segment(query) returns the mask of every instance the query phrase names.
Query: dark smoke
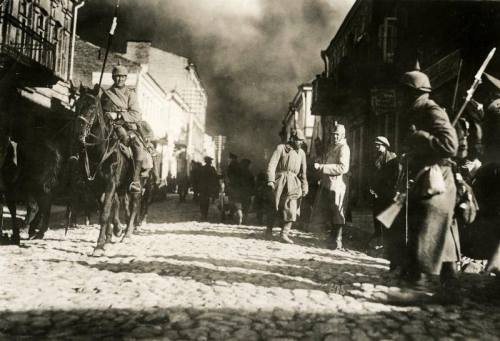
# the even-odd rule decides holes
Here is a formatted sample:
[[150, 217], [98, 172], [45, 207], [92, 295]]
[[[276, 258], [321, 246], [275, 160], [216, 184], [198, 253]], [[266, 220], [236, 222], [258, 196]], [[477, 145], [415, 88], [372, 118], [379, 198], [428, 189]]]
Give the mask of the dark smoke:
[[[126, 40], [151, 40], [154, 46], [192, 59], [196, 64], [209, 97], [207, 125], [210, 133], [228, 135], [234, 142], [233, 149], [241, 154], [262, 157], [262, 147], [269, 148], [278, 141], [278, 131], [289, 102], [295, 94], [299, 84], [312, 80], [315, 74], [323, 71], [320, 50], [326, 48], [354, 0], [121, 0], [119, 22], [114, 48], [119, 50], [124, 48]], [[79, 33], [82, 38], [104, 46], [113, 12], [114, 0], [94, 0], [87, 3], [80, 13]]]

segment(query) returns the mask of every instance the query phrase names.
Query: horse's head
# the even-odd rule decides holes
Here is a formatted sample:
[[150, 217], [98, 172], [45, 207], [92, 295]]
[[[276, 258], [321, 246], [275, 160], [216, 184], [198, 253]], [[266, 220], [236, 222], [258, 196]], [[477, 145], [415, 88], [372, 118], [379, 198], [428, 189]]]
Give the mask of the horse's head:
[[75, 107], [77, 116], [77, 132], [78, 138], [80, 142], [85, 143], [87, 137], [98, 116], [101, 109], [98, 93], [98, 89], [92, 89], [84, 87], [80, 87], [80, 95], [78, 99], [75, 103]]

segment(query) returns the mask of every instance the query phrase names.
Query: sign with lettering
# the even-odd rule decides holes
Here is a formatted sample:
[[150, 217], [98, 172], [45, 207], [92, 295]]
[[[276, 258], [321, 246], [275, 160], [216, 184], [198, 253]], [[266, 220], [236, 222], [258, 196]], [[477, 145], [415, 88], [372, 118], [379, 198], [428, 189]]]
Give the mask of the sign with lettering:
[[396, 108], [396, 93], [395, 89], [385, 89], [375, 88], [371, 90], [371, 107], [374, 112], [377, 116], [386, 114], [394, 112]]

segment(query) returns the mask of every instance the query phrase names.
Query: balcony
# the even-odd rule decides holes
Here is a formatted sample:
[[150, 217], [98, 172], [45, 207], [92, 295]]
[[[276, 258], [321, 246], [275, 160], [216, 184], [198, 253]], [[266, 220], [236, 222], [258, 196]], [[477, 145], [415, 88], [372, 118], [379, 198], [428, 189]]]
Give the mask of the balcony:
[[352, 90], [347, 87], [335, 87], [335, 81], [320, 74], [313, 82], [313, 98], [311, 108], [311, 115], [326, 116], [341, 115], [339, 110], [336, 110], [349, 101], [349, 99], [353, 94]]
[[[8, 13], [4, 13], [0, 18], [1, 22], [0, 24], [4, 33], [3, 37], [0, 40], [0, 54], [4, 60], [7, 58], [30, 69], [26, 74], [44, 79], [47, 83], [55, 75], [56, 61], [56, 45], [50, 42], [45, 38], [24, 24]], [[40, 72], [32, 72], [36, 70]]]
[[323, 75], [317, 75], [315, 80], [312, 82], [313, 90], [313, 97], [311, 107], [311, 114], [314, 115], [323, 116], [332, 115], [331, 111], [333, 102], [334, 84], [334, 80]]

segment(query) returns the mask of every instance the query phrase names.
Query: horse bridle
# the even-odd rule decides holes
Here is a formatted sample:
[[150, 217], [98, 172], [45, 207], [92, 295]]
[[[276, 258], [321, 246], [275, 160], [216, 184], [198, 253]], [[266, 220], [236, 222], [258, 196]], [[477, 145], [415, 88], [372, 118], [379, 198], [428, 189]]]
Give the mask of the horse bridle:
[[[80, 141], [82, 142], [84, 154], [84, 164], [87, 177], [88, 180], [91, 181], [95, 180], [98, 172], [103, 163], [111, 156], [114, 151], [117, 144], [116, 142], [110, 149], [110, 144], [111, 136], [114, 130], [113, 127], [110, 129], [108, 134], [105, 138], [101, 138], [91, 133], [92, 126], [94, 125], [96, 117], [100, 118], [101, 124], [101, 128], [104, 134], [104, 129], [103, 125], [106, 125], [103, 115], [101, 114], [99, 97], [95, 97], [96, 108], [92, 116], [88, 119], [82, 115], [78, 115], [76, 119], [82, 120], [86, 124], [81, 136], [80, 137]], [[101, 159], [96, 166], [95, 171], [93, 175], [91, 175], [90, 164], [88, 156], [87, 146], [95, 146], [101, 144], [105, 144], [105, 151]], [[87, 136], [91, 136], [98, 141], [94, 143], [86, 142]]]

